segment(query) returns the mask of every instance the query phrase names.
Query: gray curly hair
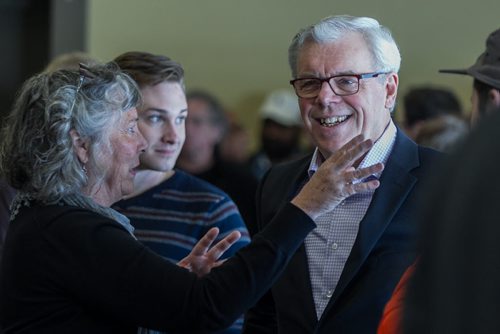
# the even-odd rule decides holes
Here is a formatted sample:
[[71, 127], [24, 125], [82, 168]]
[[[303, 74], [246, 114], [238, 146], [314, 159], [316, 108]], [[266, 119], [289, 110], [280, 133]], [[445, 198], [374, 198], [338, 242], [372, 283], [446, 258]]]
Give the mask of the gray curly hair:
[[362, 34], [373, 57], [373, 62], [379, 71], [398, 73], [400, 67], [401, 57], [398, 47], [393, 38], [390, 31], [376, 20], [372, 18], [364, 17], [356, 17], [344, 15], [326, 17], [317, 23], [307, 27], [299, 31], [292, 40], [288, 50], [288, 59], [293, 78], [296, 78], [297, 70], [298, 55], [301, 49], [306, 43], [311, 42], [320, 44], [333, 43], [351, 32], [357, 32]]
[[[111, 149], [108, 130], [116, 124], [122, 113], [136, 106], [140, 98], [139, 91], [134, 81], [113, 63], [89, 67], [90, 76], [81, 76], [75, 71], [63, 70], [35, 75], [24, 83], [2, 130], [0, 138], [0, 173], [10, 185], [34, 199], [49, 204], [58, 202], [66, 196], [76, 195], [81, 197], [81, 192], [88, 180], [82, 165], [74, 151], [70, 131], [75, 129], [83, 139], [89, 142], [90, 159], [87, 165], [102, 179], [105, 171], [99, 168], [99, 156]], [[79, 80], [83, 77], [82, 83], [79, 87]]]

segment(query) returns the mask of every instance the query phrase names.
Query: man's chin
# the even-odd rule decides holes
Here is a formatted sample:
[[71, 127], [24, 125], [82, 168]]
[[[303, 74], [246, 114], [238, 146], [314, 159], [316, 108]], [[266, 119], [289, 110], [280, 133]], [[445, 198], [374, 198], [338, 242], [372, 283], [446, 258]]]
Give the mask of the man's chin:
[[157, 168], [153, 168], [153, 170], [160, 172], [162, 172], [166, 173], [172, 171], [174, 168], [175, 167], [171, 164], [167, 164], [169, 165], [165, 165], [157, 166]]
[[167, 172], [172, 171], [175, 165], [175, 162], [167, 161], [169, 162], [161, 161], [141, 161], [141, 163], [139, 167], [138, 168], [139, 171], [150, 171]]

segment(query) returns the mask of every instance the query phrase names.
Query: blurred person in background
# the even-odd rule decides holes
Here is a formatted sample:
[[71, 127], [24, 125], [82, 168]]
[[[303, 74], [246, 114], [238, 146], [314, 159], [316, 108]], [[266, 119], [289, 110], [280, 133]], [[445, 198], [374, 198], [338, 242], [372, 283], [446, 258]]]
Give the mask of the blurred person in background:
[[[491, 333], [498, 332], [499, 324], [494, 325], [491, 318], [482, 316], [483, 308], [494, 307], [494, 312], [498, 311], [498, 305], [485, 303], [469, 302], [469, 298], [479, 301], [489, 299], [483, 295], [477, 296], [475, 290], [467, 289], [475, 285], [474, 279], [482, 280], [483, 276], [470, 269], [470, 260], [484, 271], [481, 253], [482, 247], [470, 257], [449, 261], [450, 257], [443, 262], [435, 259], [436, 255], [451, 251], [455, 256], [462, 250], [454, 249], [448, 244], [451, 238], [457, 239], [456, 230], [460, 235], [465, 228], [477, 229], [477, 223], [487, 224], [483, 218], [483, 212], [476, 217], [470, 218], [478, 209], [474, 206], [473, 212], [462, 215], [463, 209], [477, 198], [476, 192], [483, 193], [490, 191], [495, 192], [490, 186], [491, 182], [483, 183], [473, 179], [485, 174], [488, 178], [492, 173], [485, 173], [486, 169], [493, 165], [491, 160], [478, 163], [478, 159], [482, 160], [497, 156], [484, 147], [488, 144], [470, 144], [470, 142], [478, 143], [478, 137], [489, 138], [483, 134], [476, 134], [465, 142], [465, 147], [457, 146], [457, 151], [428, 187], [429, 198], [423, 198], [421, 205], [430, 217], [422, 217], [424, 232], [421, 237], [421, 250], [423, 259], [413, 264], [403, 276], [386, 306], [378, 330], [378, 334], [395, 334], [403, 332], [403, 314], [405, 314], [405, 333], [438, 333], [442, 332], [459, 333]], [[477, 122], [489, 115], [500, 111], [500, 28], [489, 35], [486, 42], [486, 50], [480, 55], [475, 64], [466, 69], [454, 70], [440, 70], [440, 72], [473, 76], [471, 125], [474, 129]], [[459, 291], [449, 289], [456, 280], [445, 276], [452, 270], [461, 278], [460, 295], [457, 299], [451, 296]], [[472, 233], [462, 234], [469, 244], [472, 240]], [[416, 287], [409, 285], [416, 270], [417, 274], [415, 279]], [[473, 291], [473, 296], [464, 297], [465, 291]], [[495, 202], [497, 197], [479, 196], [484, 204], [484, 198], [492, 198]], [[446, 195], [436, 195], [444, 189], [448, 189]], [[477, 159], [466, 159], [466, 155], [475, 156]], [[498, 125], [491, 125], [489, 131], [496, 129]], [[469, 305], [473, 306], [473, 312], [468, 312]], [[484, 123], [491, 120], [495, 124], [494, 118], [488, 118]], [[435, 307], [439, 304], [447, 306], [445, 308]], [[471, 148], [477, 149], [478, 152], [471, 152]], [[476, 175], [478, 169], [484, 169]], [[482, 190], [481, 184], [487, 184]], [[446, 222], [440, 220], [445, 216]], [[474, 223], [467, 227], [469, 221]], [[485, 283], [487, 289], [492, 287]], [[494, 320], [499, 319], [495, 313]], [[459, 162], [451, 163], [452, 159]], [[491, 247], [487, 242], [485, 247]], [[455, 191], [451, 188], [460, 188]]]
[[403, 128], [409, 137], [415, 140], [417, 137], [421, 127], [428, 121], [442, 115], [452, 115], [460, 118], [463, 117], [462, 107], [457, 96], [451, 90], [444, 88], [428, 86], [413, 87], [407, 92], [403, 99], [404, 107], [403, 124]]
[[228, 121], [226, 113], [218, 99], [213, 95], [205, 91], [191, 91], [186, 94], [188, 109], [188, 116], [186, 120], [186, 138], [175, 167], [209, 182], [226, 192], [236, 204], [247, 226], [252, 226], [255, 220], [255, 205], [254, 201], [257, 184], [256, 180], [246, 166], [222, 160], [219, 153], [219, 146], [228, 129]]
[[459, 145], [463, 143], [469, 132], [469, 123], [460, 117], [452, 115], [442, 115], [426, 121], [424, 123], [420, 128], [415, 140], [419, 144], [426, 147], [430, 147], [436, 150], [449, 153]]
[[471, 122], [474, 129], [469, 139], [446, 163], [429, 187], [429, 196], [423, 204], [421, 220], [424, 224], [420, 242], [421, 256], [416, 266], [414, 275], [407, 285], [408, 296], [404, 300], [403, 333], [500, 333], [500, 292], [498, 282], [500, 275], [499, 223], [497, 204], [500, 198], [500, 183], [495, 176], [497, 172], [500, 153], [500, 142], [496, 140], [500, 126], [500, 28], [490, 34], [486, 41], [486, 48], [473, 65], [465, 69], [439, 70], [443, 73], [467, 75], [473, 77]]
[[186, 94], [189, 115], [186, 121], [186, 137], [184, 145], [178, 159], [177, 164], [181, 169], [188, 171], [195, 175], [201, 175], [205, 173], [213, 171], [218, 162], [217, 151], [217, 147], [227, 130], [228, 122], [225, 112], [221, 104], [214, 96], [207, 92], [199, 91], [190, 91]]
[[260, 108], [260, 147], [256, 153], [251, 157], [249, 162], [252, 172], [256, 178], [260, 180], [270, 167], [274, 164], [291, 160], [298, 157], [301, 152], [301, 136], [303, 127], [296, 95], [295, 95], [292, 90], [284, 89], [272, 91], [267, 97]]
[[250, 154], [250, 135], [245, 127], [238, 119], [237, 115], [232, 112], [227, 112], [228, 124], [228, 128], [219, 145], [219, 153], [221, 160], [232, 163], [242, 165], [247, 165]]
[[[500, 332], [499, 312], [500, 308], [500, 292], [498, 282], [500, 278], [500, 260], [498, 212], [497, 206], [500, 199], [500, 182], [490, 175], [496, 175], [500, 154], [499, 141], [492, 139], [497, 136], [500, 128], [500, 102], [495, 112], [486, 114], [479, 120], [464, 144], [457, 148], [428, 185], [428, 195], [423, 201], [420, 218], [423, 223], [420, 244], [421, 254], [413, 269], [413, 274], [400, 283], [400, 288], [395, 293], [392, 314], [388, 313], [384, 330], [378, 334], [388, 334], [453, 333], [459, 334], [474, 333], [487, 334]], [[397, 320], [399, 330], [389, 331], [387, 325]]]

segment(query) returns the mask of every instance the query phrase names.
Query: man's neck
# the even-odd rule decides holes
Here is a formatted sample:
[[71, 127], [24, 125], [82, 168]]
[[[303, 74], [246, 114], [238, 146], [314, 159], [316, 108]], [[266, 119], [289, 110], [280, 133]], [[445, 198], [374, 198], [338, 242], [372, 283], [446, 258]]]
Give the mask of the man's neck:
[[132, 198], [141, 194], [152, 188], [165, 181], [171, 177], [175, 174], [174, 170], [165, 171], [143, 170], [139, 170], [136, 175], [134, 179], [134, 192], [124, 197], [124, 199]]
[[213, 155], [208, 155], [204, 156], [200, 155], [196, 157], [192, 156], [193, 157], [185, 156], [180, 156], [177, 161], [177, 167], [189, 173], [194, 174], [200, 174], [210, 169], [214, 166], [215, 162]]

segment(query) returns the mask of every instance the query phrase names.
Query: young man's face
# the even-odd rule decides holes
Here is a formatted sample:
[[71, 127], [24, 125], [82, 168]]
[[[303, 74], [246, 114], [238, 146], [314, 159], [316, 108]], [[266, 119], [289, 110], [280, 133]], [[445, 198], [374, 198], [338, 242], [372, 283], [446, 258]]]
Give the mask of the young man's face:
[[148, 149], [140, 156], [141, 164], [141, 169], [147, 169], [159, 171], [167, 171], [172, 170], [175, 164], [182, 147], [185, 140], [185, 121], [188, 112], [185, 94], [180, 84], [171, 82], [163, 82], [153, 86], [146, 86], [141, 89], [143, 100], [143, 104], [139, 111], [139, 121], [138, 125], [141, 132], [149, 144]]

